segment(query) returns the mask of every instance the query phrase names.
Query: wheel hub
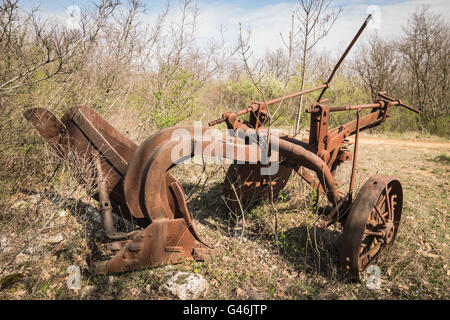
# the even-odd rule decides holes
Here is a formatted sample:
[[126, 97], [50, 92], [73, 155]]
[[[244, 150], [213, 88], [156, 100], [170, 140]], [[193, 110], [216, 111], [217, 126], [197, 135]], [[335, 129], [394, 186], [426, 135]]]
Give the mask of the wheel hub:
[[393, 239], [395, 232], [395, 227], [393, 221], [389, 220], [390, 221], [387, 221], [385, 226], [382, 230], [386, 244], [389, 244]]

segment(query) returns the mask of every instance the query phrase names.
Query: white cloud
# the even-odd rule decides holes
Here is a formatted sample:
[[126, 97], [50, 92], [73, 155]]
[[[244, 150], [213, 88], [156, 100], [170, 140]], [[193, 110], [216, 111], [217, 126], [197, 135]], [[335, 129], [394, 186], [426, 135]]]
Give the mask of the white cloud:
[[[367, 29], [362, 37], [362, 41], [376, 31], [382, 37], [389, 39], [398, 38], [402, 33], [402, 27], [405, 27], [411, 14], [418, 8], [424, 5], [430, 5], [431, 10], [444, 16], [448, 20], [450, 16], [450, 2], [447, 0], [435, 0], [431, 1], [421, 0], [410, 0], [394, 4], [384, 1], [372, 1], [373, 4], [379, 6], [380, 10], [380, 15], [381, 21], [379, 30], [371, 29]], [[359, 2], [349, 6], [343, 6], [344, 10], [340, 18], [333, 29], [324, 41], [328, 43], [327, 49], [344, 45], [343, 43], [348, 44], [362, 23], [367, 14], [367, 5]]]
[[[290, 27], [292, 13], [296, 4], [282, 2], [249, 10], [245, 10], [239, 6], [225, 3], [200, 3], [199, 31], [198, 33], [199, 39], [204, 41], [210, 38], [219, 36], [219, 28], [222, 24], [226, 30], [225, 37], [228, 42], [236, 43], [239, 35], [239, 21], [243, 24], [244, 28], [251, 27], [251, 43], [253, 52], [262, 54], [268, 49], [275, 49], [282, 46], [280, 32], [287, 37]], [[402, 27], [406, 26], [409, 15], [422, 5], [430, 5], [432, 11], [443, 15], [447, 20], [450, 16], [450, 0], [409, 0], [393, 4], [387, 1], [371, 1], [369, 5], [380, 6], [381, 28], [377, 31], [381, 37], [390, 39], [398, 37], [402, 32]], [[327, 37], [321, 40], [318, 46], [334, 53], [337, 49], [343, 50], [349, 43], [367, 16], [368, 3], [364, 1], [334, 1], [335, 5], [344, 9], [340, 17]], [[360, 42], [367, 38], [374, 30], [368, 28], [361, 38]]]
[[239, 23], [242, 23], [242, 27], [246, 32], [250, 27], [251, 33], [251, 43], [253, 51], [258, 51], [265, 52], [265, 48], [274, 49], [282, 45], [280, 31], [287, 36], [290, 26], [290, 18], [294, 9], [294, 4], [280, 3], [266, 6], [249, 11], [239, 7], [228, 4], [208, 4], [200, 3], [199, 31], [199, 39], [204, 40], [213, 37], [217, 37], [219, 33], [218, 30], [221, 25], [225, 28], [225, 40], [232, 43], [236, 43], [239, 36]]
[[[280, 33], [287, 37], [291, 23], [291, 16], [296, 4], [284, 2], [266, 5], [251, 9], [244, 8], [235, 3], [229, 3], [225, 1], [209, 2], [199, 2], [199, 10], [197, 37], [201, 43], [207, 43], [211, 38], [220, 39], [219, 29], [223, 25], [225, 40], [230, 44], [236, 44], [239, 34], [239, 23], [242, 22], [244, 29], [251, 28], [251, 45], [255, 55], [263, 55], [267, 49], [272, 50], [283, 46]], [[377, 31], [379, 35], [387, 39], [399, 37], [402, 33], [402, 27], [406, 26], [408, 18], [414, 10], [423, 5], [430, 5], [432, 11], [443, 15], [446, 19], [450, 19], [450, 0], [412, 0], [398, 1], [374, 0], [370, 1], [358, 0], [334, 0], [333, 5], [344, 9], [328, 36], [319, 42], [318, 47], [325, 49], [333, 54], [337, 51], [341, 52], [349, 43], [367, 16], [367, 9], [369, 5], [379, 6], [381, 14], [381, 28]], [[143, 19], [151, 24], [155, 23], [160, 5], [150, 6], [150, 12]], [[68, 18], [67, 12], [55, 11], [53, 12], [40, 12], [45, 17], [52, 16], [64, 21]], [[169, 14], [167, 23], [179, 21], [179, 7], [175, 4]], [[374, 31], [368, 28], [364, 33], [359, 42], [363, 42]]]

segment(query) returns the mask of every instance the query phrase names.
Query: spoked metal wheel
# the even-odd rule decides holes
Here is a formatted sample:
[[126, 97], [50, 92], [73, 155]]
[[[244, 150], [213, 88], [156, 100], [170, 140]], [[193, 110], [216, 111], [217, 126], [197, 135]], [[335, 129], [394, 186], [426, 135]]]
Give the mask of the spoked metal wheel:
[[402, 187], [399, 181], [391, 177], [381, 175], [377, 175], [370, 178], [363, 187], [355, 200], [345, 223], [342, 239], [341, 252], [341, 263], [346, 273], [353, 279], [359, 279], [360, 275], [380, 254], [387, 246], [393, 243], [398, 230], [401, 215], [403, 199]]

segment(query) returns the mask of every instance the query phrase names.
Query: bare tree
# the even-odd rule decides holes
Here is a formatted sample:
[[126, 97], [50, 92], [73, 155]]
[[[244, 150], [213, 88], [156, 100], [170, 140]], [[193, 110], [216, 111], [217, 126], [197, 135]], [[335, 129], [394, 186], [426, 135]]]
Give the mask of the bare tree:
[[428, 121], [433, 118], [436, 118], [449, 113], [449, 105], [450, 101], [449, 86], [450, 37], [450, 30], [448, 25], [441, 16], [434, 14], [430, 11], [429, 6], [425, 6], [415, 11], [409, 21], [407, 27], [404, 28], [405, 36], [400, 42], [399, 49], [403, 56], [408, 81], [406, 89], [412, 103], [423, 110], [424, 117]]
[[361, 46], [353, 63], [353, 67], [360, 78], [363, 82], [368, 92], [371, 96], [372, 100], [376, 99], [378, 92], [385, 90], [391, 93], [396, 88], [398, 79], [401, 72], [400, 67], [401, 60], [398, 51], [393, 47], [391, 42], [380, 39], [377, 35], [370, 38], [368, 44]]
[[279, 48], [272, 52], [268, 51], [267, 51], [265, 55], [265, 62], [266, 68], [269, 73], [277, 78], [280, 78], [285, 75], [287, 66], [287, 58], [288, 58], [285, 53], [281, 48]]
[[34, 7], [28, 15], [19, 10], [18, 0], [3, 0], [0, 4], [0, 59], [5, 62], [0, 65], [0, 96], [15, 92], [20, 89], [49, 79], [58, 74], [71, 72], [76, 58], [86, 51], [87, 46], [95, 41], [96, 36], [118, 4], [118, 1], [110, 1], [104, 0], [97, 4], [97, 10], [92, 20], [84, 19], [85, 24], [80, 24], [81, 29], [71, 30], [60, 24], [54, 23], [49, 19], [42, 21], [37, 14], [38, 9]]
[[[300, 90], [304, 90], [306, 72], [308, 61], [308, 56], [312, 50], [320, 40], [326, 36], [334, 24], [336, 20], [342, 11], [342, 8], [335, 10], [330, 8], [332, 1], [330, 0], [298, 0], [299, 4], [295, 11], [296, 18], [299, 24], [298, 30], [294, 36], [296, 43], [296, 47], [301, 47], [301, 61], [300, 66], [301, 86]], [[303, 96], [301, 96], [297, 112], [295, 130], [296, 135], [299, 131], [303, 103]]]

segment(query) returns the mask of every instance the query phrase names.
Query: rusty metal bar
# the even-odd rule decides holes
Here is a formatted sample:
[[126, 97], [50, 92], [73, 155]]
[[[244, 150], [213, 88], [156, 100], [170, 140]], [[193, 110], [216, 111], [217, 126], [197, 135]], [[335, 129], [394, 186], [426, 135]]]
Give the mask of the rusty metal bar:
[[349, 198], [352, 197], [353, 188], [356, 165], [358, 146], [359, 135], [360, 127], [360, 115], [361, 111], [360, 108], [357, 112], [357, 117], [356, 132], [354, 150], [353, 160], [351, 177], [348, 195], [349, 195]]
[[[374, 103], [372, 104], [354, 105], [348, 106], [330, 107], [329, 110], [331, 112], [345, 111], [352, 110], [357, 110], [374, 108], [381, 107], [381, 104], [377, 103]], [[315, 113], [320, 112], [320, 109], [318, 108], [314, 108], [306, 111], [308, 113]]]
[[[252, 104], [251, 106], [245, 109], [239, 111], [235, 113], [238, 116], [251, 112], [255, 111], [259, 108], [259, 104]], [[221, 123], [227, 120], [227, 117], [223, 115], [222, 117], [212, 121], [208, 123], [208, 127], [209, 125], [210, 127]]]
[[[312, 88], [308, 89], [285, 96], [271, 100], [265, 103], [266, 107], [267, 106], [270, 105], [286, 100], [303, 95], [309, 93], [328, 87], [329, 87], [329, 84], [322, 84], [322, 85]], [[242, 115], [247, 113], [256, 111], [259, 107], [260, 105], [264, 105], [264, 102], [259, 102], [261, 103], [254, 103], [249, 107], [245, 109], [239, 111], [235, 113], [237, 117], [238, 116]], [[208, 123], [209, 126], [213, 126], [223, 122], [226, 121], [227, 117], [223, 115], [221, 118], [212, 121]]]
[[[357, 110], [364, 109], [377, 108], [382, 107], [382, 105], [379, 101], [375, 103], [370, 104], [354, 105], [348, 106], [330, 107], [329, 110], [331, 112], [335, 112], [351, 110]], [[417, 109], [404, 104], [401, 100], [397, 99], [394, 99], [388, 96], [381, 92], [378, 95], [384, 99], [388, 100], [391, 104], [392, 105], [396, 105], [400, 106], [417, 113], [420, 113], [421, 111]], [[315, 113], [320, 112], [320, 108], [313, 108], [305, 111], [308, 113]]]
[[378, 95], [383, 98], [390, 101], [394, 105], [398, 105], [403, 107], [409, 110], [420, 114], [421, 110], [411, 107], [402, 103], [402, 101], [398, 99], [394, 99], [386, 95], [385, 92], [379, 92]]
[[96, 151], [94, 155], [95, 159], [95, 164], [97, 175], [97, 181], [98, 191], [100, 206], [100, 210], [102, 214], [104, 229], [106, 234], [116, 233], [116, 228], [115, 230], [112, 214], [112, 208], [108, 193], [107, 180], [104, 176], [103, 173], [100, 154]]
[[386, 220], [382, 213], [381, 212], [377, 205], [374, 205], [375, 211], [378, 215], [382, 221], [384, 225], [386, 224]]
[[[300, 145], [284, 139], [272, 139], [271, 142], [272, 150], [279, 148], [278, 151], [281, 156], [296, 162], [298, 165], [303, 166], [314, 171], [316, 174], [319, 181], [326, 192], [328, 200], [333, 204], [337, 203], [342, 199], [342, 195], [338, 191], [336, 187], [335, 180], [330, 170], [325, 161], [322, 160], [319, 156]], [[242, 125], [239, 130], [235, 130], [238, 136], [240, 132], [245, 132], [249, 135], [255, 135], [259, 136], [259, 139], [266, 139], [267, 131], [265, 130], [256, 130]]]
[[[377, 111], [369, 113], [369, 114], [361, 117], [360, 122], [360, 131], [363, 131], [367, 129], [371, 128], [380, 124], [383, 122], [382, 114], [382, 110], [381, 109]], [[329, 136], [333, 136], [342, 131], [342, 130], [346, 130], [350, 131], [350, 135], [352, 135], [356, 133], [356, 124], [357, 120], [356, 119], [354, 120], [349, 122], [343, 125], [336, 127], [329, 131]]]
[[[360, 28], [355, 36], [338, 62], [332, 72], [329, 78], [325, 84], [330, 84], [336, 72], [347, 55], [359, 37], [360, 35], [366, 27], [372, 16], [373, 15], [369, 14], [362, 26]], [[328, 86], [323, 89], [323, 90], [316, 101], [320, 101], [326, 90], [329, 86]]]
[[322, 89], [327, 88], [331, 85], [326, 83], [324, 84], [323, 84], [314, 88], [308, 89], [295, 93], [285, 96], [268, 101], [266, 103], [267, 106], [270, 105], [286, 100], [303, 95], [309, 93]]

